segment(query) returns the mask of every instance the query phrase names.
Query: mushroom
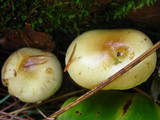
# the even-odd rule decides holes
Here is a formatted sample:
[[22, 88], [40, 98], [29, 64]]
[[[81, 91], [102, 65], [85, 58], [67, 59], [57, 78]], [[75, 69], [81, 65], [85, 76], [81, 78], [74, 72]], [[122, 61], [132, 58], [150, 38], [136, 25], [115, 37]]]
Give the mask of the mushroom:
[[59, 89], [62, 82], [62, 71], [60, 63], [55, 55], [49, 52], [46, 52], [39, 49], [31, 48], [22, 48], [11, 54], [4, 64], [2, 70], [1, 76], [2, 78], [2, 82], [4, 86], [8, 87], [8, 91], [12, 96], [16, 96], [18, 98], [22, 101], [31, 103], [38, 102], [42, 101], [50, 97]]
[[[79, 85], [85, 88], [91, 89], [98, 85], [118, 71], [128, 64], [143, 53], [153, 45], [149, 37], [140, 31], [132, 29], [114, 29], [112, 30], [94, 30], [86, 32], [76, 38], [70, 45], [67, 51], [65, 61], [66, 65], [66, 69], [73, 80]], [[104, 90], [111, 89], [115, 89], [120, 90], [132, 88], [142, 83], [148, 79], [154, 70], [156, 65], [156, 53], [154, 53], [144, 60], [132, 69], [108, 85], [103, 88]]]

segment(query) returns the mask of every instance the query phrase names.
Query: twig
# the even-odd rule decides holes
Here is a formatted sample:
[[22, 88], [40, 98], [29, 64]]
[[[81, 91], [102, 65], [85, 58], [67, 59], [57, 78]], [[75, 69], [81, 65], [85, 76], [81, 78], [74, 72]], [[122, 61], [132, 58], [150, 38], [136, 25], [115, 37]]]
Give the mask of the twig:
[[0, 120], [12, 120], [9, 118], [1, 118]]
[[134, 90], [147, 97], [151, 99], [152, 99], [154, 98], [140, 89], [136, 87], [132, 89], [134, 89]]
[[25, 107], [14, 111], [12, 112], [9, 113], [11, 114], [15, 114], [29, 109], [37, 107], [41, 105], [52, 101], [61, 99], [67, 97], [74, 95], [79, 93], [87, 91], [85, 90], [87, 89], [83, 89], [81, 90], [80, 90], [72, 92], [59, 96], [55, 97], [51, 99], [49, 99], [40, 103], [35, 104], [28, 106]]
[[28, 120], [23, 118], [7, 113], [2, 111], [1, 112], [0, 110], [0, 114], [3, 115], [15, 118], [19, 120]]
[[[140, 89], [136, 87], [132, 89], [134, 89], [134, 90], [147, 97], [153, 100], [153, 97]], [[160, 101], [158, 100], [157, 99], [156, 103], [160, 104]]]
[[[1, 111], [5, 111], [10, 108], [16, 104], [18, 104], [16, 103], [20, 101], [16, 101], [14, 102], [11, 104], [10, 104], [6, 107], [0, 110]], [[1, 115], [0, 117], [1, 119]]]
[[87, 98], [94, 94], [98, 91], [102, 89], [104, 87], [109, 84], [116, 79], [128, 71], [139, 63], [150, 55], [158, 49], [160, 48], [160, 41], [157, 42], [157, 43], [141, 55], [126, 66], [113, 75], [97, 86], [86, 93], [78, 98], [74, 101], [69, 104], [63, 108], [61, 109], [49, 116], [49, 118], [53, 118], [53, 119], [57, 117], [59, 115], [63, 113], [74, 106], [81, 102]]

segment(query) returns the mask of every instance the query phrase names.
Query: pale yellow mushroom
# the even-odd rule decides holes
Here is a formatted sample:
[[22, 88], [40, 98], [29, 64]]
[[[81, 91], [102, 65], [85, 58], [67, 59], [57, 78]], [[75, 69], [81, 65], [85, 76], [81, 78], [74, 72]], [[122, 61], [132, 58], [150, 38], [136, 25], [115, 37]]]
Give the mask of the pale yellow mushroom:
[[4, 65], [2, 69], [2, 73], [1, 78], [2, 76], [2, 82], [4, 86], [8, 87], [8, 92], [13, 96], [15, 96], [24, 102], [30, 102], [30, 103], [43, 101], [44, 100], [52, 96], [60, 87], [62, 80], [62, 71], [61, 66], [57, 58], [54, 54], [37, 49], [33, 48], [22, 48], [11, 54], [4, 64]]
[[[79, 85], [85, 88], [91, 89], [99, 84], [128, 64], [143, 53], [153, 45], [150, 39], [143, 33], [137, 30], [131, 29], [115, 29], [111, 30], [94, 30], [86, 32], [79, 36], [72, 42], [67, 51], [65, 60], [68, 72], [72, 79]], [[132, 69], [102, 89], [128, 89], [136, 86], [142, 83], [147, 80], [155, 69], [156, 61], [156, 52], [151, 55]], [[72, 59], [70, 59], [71, 57], [72, 55]]]

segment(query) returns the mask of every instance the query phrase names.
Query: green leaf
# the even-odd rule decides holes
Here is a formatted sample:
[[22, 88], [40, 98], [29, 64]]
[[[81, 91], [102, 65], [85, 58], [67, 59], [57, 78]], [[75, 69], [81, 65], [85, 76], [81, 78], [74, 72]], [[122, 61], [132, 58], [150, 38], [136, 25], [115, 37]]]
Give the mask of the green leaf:
[[[152, 99], [147, 98], [144, 96], [137, 93], [131, 93], [119, 91], [102, 91], [98, 93], [85, 100], [79, 104], [70, 109], [62, 114], [58, 116], [56, 120], [152, 120], [150, 119], [156, 120], [160, 120], [160, 107], [151, 100]], [[77, 99], [77, 97], [74, 97], [70, 98], [63, 104], [62, 108], [68, 104], [76, 99]]]

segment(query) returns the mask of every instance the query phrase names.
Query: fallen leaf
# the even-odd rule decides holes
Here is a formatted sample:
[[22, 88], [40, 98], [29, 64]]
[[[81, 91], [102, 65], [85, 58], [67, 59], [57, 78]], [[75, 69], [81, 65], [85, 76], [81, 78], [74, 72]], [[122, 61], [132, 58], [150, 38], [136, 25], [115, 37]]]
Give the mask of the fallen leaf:
[[136, 22], [138, 22], [144, 24], [145, 24], [150, 27], [155, 28], [159, 28], [160, 24], [159, 25], [160, 17], [160, 11], [159, 13], [160, 9], [160, 1], [157, 1], [154, 5], [148, 6], [147, 5], [142, 7], [142, 8], [135, 11], [133, 11], [129, 14], [128, 18]]
[[3, 48], [7, 50], [20, 48], [23, 47], [32, 47], [41, 49], [50, 50], [50, 51], [54, 50], [55, 46], [55, 42], [53, 40], [52, 36], [43, 32], [40, 32], [36, 31], [32, 28], [28, 26], [29, 27], [26, 27], [21, 30], [6, 30], [2, 33], [4, 37], [0, 38], [0, 46], [1, 44]]

